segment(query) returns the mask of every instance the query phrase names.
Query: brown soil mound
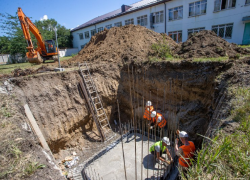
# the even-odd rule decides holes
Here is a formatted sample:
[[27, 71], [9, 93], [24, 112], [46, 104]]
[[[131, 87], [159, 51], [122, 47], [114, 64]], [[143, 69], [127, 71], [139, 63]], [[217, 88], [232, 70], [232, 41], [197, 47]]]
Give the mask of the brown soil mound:
[[161, 42], [164, 38], [169, 45], [171, 49], [175, 49], [177, 47], [177, 43], [168, 36], [164, 36], [160, 34], [141, 26], [129, 25], [128, 26], [118, 27], [111, 28], [110, 30], [105, 29], [104, 31], [99, 33], [92, 37], [90, 41], [78, 54], [78, 55], [66, 62], [61, 63], [64, 65], [73, 65], [78, 62], [87, 61], [97, 61], [122, 62], [124, 63], [134, 61], [140, 62], [141, 61], [148, 61], [148, 56], [154, 54], [152, 48], [152, 44]]
[[34, 74], [35, 72], [35, 70], [29, 69], [24, 69], [16, 68], [18, 69], [14, 69], [14, 71], [12, 73], [14, 77], [24, 76]]
[[41, 73], [48, 71], [54, 71], [54, 69], [49, 67], [43, 66], [39, 67], [41, 68], [35, 69], [19, 69], [21, 68], [14, 69], [14, 71], [12, 73], [14, 77], [25, 76], [34, 74]]
[[177, 48], [175, 52], [177, 54], [182, 58], [192, 58], [197, 57], [195, 58], [204, 57], [224, 57], [222, 56], [236, 57], [238, 53], [239, 54], [248, 54], [250, 51], [246, 49], [237, 46], [236, 44], [227, 42], [227, 41], [222, 38], [217, 36], [214, 32], [205, 30], [198, 33], [192, 34], [188, 39], [186, 42], [182, 43], [182, 45]]

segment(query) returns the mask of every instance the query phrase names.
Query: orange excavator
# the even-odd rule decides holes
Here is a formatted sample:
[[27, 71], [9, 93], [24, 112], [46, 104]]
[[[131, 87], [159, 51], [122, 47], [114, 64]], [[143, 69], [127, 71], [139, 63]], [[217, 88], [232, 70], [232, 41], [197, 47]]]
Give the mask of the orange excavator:
[[[18, 11], [18, 17], [26, 40], [28, 45], [27, 49], [28, 51], [26, 54], [27, 58], [30, 63], [41, 63], [46, 61], [44, 60], [52, 59], [56, 61], [58, 60], [58, 49], [56, 48], [54, 40], [46, 40], [44, 41], [42, 36], [38, 29], [31, 21], [23, 12], [21, 8], [19, 6]], [[31, 39], [31, 38], [29, 30], [32, 32], [37, 40], [37, 46], [38, 46], [35, 50]]]

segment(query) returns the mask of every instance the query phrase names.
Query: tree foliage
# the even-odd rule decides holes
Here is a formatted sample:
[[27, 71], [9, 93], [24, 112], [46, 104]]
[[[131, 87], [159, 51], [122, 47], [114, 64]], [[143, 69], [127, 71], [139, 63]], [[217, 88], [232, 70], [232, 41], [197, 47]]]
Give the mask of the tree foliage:
[[24, 57], [25, 56], [26, 48], [26, 43], [23, 34], [17, 15], [15, 16], [13, 16], [7, 13], [5, 14], [1, 14], [0, 12], [0, 30], [1, 28], [2, 32], [6, 34], [6, 36], [0, 36], [0, 53], [4, 53], [13, 55], [20, 54]]
[[41, 33], [44, 39], [45, 40], [54, 39], [54, 40], [56, 39], [55, 34], [54, 27], [56, 27], [57, 31], [58, 44], [59, 48], [70, 47], [72, 47], [72, 40], [73, 38], [71, 34], [70, 35], [70, 30], [65, 28], [64, 26], [59, 25], [55, 19], [49, 19], [47, 20], [39, 21], [35, 21], [34, 23]]
[[[19, 20], [17, 14], [14, 16], [10, 14], [6, 13], [7, 14], [1, 14], [0, 12], [0, 31], [4, 33], [6, 35], [4, 36], [0, 36], [0, 54], [9, 54], [13, 55], [20, 54], [24, 57], [26, 53], [26, 48], [27, 46]], [[38, 28], [41, 33], [44, 40], [52, 40], [50, 39], [56, 40], [56, 38], [54, 28], [55, 27], [57, 28], [57, 32], [58, 44], [59, 48], [72, 47], [72, 40], [73, 38], [71, 34], [70, 35], [70, 30], [63, 26], [57, 23], [58, 22], [54, 19], [47, 19], [49, 20], [37, 21], [33, 22], [37, 28]], [[34, 35], [30, 32], [34, 47], [36, 48], [37, 46], [37, 41]]]

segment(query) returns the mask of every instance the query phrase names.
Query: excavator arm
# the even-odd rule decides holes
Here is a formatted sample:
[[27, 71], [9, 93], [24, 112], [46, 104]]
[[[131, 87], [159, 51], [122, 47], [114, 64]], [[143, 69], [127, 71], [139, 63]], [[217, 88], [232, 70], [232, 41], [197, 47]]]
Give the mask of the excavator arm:
[[[21, 8], [19, 6], [18, 11], [18, 16], [23, 32], [23, 33], [28, 45], [27, 49], [28, 51], [26, 54], [27, 57], [30, 63], [40, 63], [44, 61], [42, 57], [46, 58], [47, 57], [53, 57], [58, 54], [57, 51], [57, 49], [52, 50], [51, 52], [47, 52], [49, 48], [51, 48], [52, 45], [54, 49], [54, 47], [53, 43], [49, 44], [48, 42], [53, 41], [53, 40], [44, 41], [40, 32], [37, 27], [33, 24], [29, 17], [26, 16], [23, 12]], [[34, 49], [34, 47], [32, 41], [31, 36], [29, 31], [31, 31], [34, 35], [37, 40], [37, 49]]]

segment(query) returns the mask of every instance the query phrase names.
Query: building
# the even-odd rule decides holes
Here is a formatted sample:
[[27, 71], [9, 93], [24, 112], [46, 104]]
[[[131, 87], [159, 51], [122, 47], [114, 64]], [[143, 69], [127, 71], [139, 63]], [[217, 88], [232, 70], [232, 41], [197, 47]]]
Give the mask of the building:
[[250, 0], [173, 0], [142, 0], [142, 1], [129, 5], [122, 5], [121, 8], [93, 19], [71, 30], [73, 37], [73, 44], [74, 48], [82, 49], [89, 41], [91, 37], [96, 33], [104, 30], [104, 28], [110, 29], [115, 26], [118, 27], [130, 24], [140, 25], [160, 33], [166, 33], [170, 36], [177, 42], [183, 42], [187, 40], [189, 34], [203, 30], [212, 30], [223, 38], [232, 43], [243, 44], [250, 44]]

